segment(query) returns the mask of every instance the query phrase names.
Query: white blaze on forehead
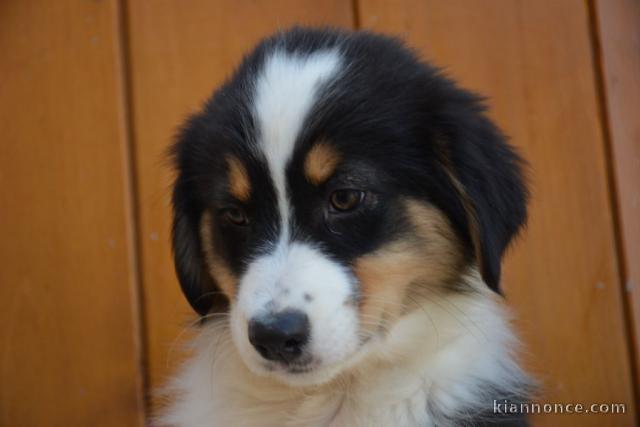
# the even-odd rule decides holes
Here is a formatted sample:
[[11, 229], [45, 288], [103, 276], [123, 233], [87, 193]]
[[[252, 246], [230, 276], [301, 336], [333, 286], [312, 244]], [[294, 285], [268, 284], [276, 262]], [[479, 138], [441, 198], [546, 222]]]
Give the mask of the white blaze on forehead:
[[283, 224], [283, 232], [287, 233], [288, 210], [286, 190], [285, 169], [294, 149], [296, 140], [307, 116], [315, 103], [319, 87], [335, 75], [339, 68], [341, 58], [336, 49], [319, 51], [308, 55], [289, 53], [278, 49], [268, 57], [256, 82], [254, 112], [259, 131], [258, 146], [265, 156], [277, 191], [279, 207]]
[[340, 69], [341, 59], [337, 48], [304, 55], [277, 50], [269, 55], [255, 82], [253, 112], [258, 131], [257, 148], [265, 158], [276, 190], [282, 227], [277, 243], [269, 253], [262, 254], [251, 262], [241, 279], [236, 302], [231, 311], [231, 323], [234, 339], [249, 367], [257, 369], [265, 362], [250, 344], [247, 333], [247, 324], [252, 319], [265, 314], [290, 309], [302, 311], [308, 316], [312, 328], [307, 350], [318, 361], [329, 364], [341, 359], [344, 354], [354, 350], [357, 343], [357, 315], [354, 309], [345, 305], [352, 293], [352, 278], [346, 269], [309, 244], [289, 242], [289, 220], [290, 212], [285, 173], [303, 126], [320, 95], [319, 90], [336, 76]]

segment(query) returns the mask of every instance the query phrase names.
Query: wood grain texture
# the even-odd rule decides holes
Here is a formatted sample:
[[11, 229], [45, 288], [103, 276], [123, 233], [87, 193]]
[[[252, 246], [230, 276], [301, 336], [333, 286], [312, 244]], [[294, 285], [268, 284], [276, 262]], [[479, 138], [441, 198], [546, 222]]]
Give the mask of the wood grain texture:
[[600, 48], [599, 57], [603, 78], [606, 111], [611, 149], [611, 157], [617, 197], [617, 210], [623, 262], [623, 279], [631, 314], [630, 320], [635, 350], [636, 382], [640, 385], [640, 2], [633, 0], [596, 0], [595, 5], [596, 18]]
[[175, 276], [170, 247], [170, 189], [172, 176], [165, 153], [178, 127], [188, 114], [194, 112], [219, 84], [231, 73], [242, 57], [260, 38], [276, 30], [295, 24], [307, 24], [352, 26], [352, 5], [349, 1], [335, 0], [319, 2], [311, 0], [210, 1], [202, 0], [178, 1], [163, 0], [152, 2], [130, 1], [128, 7], [133, 95], [133, 110], [141, 228], [142, 270], [148, 329], [148, 349], [151, 386], [161, 385], [169, 370], [169, 365], [175, 365], [177, 351], [172, 351], [184, 326], [195, 318], [181, 293]]
[[460, 0], [401, 1], [363, 0], [359, 2], [360, 20], [363, 27], [400, 35], [405, 38], [425, 56], [446, 67], [448, 73], [467, 86], [490, 96], [491, 113], [531, 163], [532, 198], [528, 231], [508, 255], [504, 280], [508, 299], [513, 307], [529, 354], [528, 363], [543, 383], [542, 401], [595, 403], [624, 401], [628, 406], [625, 415], [545, 415], [534, 418], [536, 426], [633, 426], [635, 410], [632, 393], [630, 366], [607, 177], [605, 148], [593, 64], [588, 13], [585, 2], [572, 1]]
[[0, 342], [0, 426], [142, 426], [142, 401], [134, 301], [131, 239], [126, 184], [126, 165], [117, 3], [113, 1], [5, 1], [0, 3], [0, 182]]

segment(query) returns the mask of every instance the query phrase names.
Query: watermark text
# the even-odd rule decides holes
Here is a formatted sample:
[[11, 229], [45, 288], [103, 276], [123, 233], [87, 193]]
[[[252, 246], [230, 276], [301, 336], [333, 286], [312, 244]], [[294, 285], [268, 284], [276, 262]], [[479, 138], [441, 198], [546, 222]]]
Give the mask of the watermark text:
[[494, 414], [514, 415], [517, 414], [622, 414], [626, 413], [626, 404], [622, 403], [592, 403], [588, 404], [580, 403], [530, 403], [512, 402], [508, 400], [493, 400], [493, 410]]

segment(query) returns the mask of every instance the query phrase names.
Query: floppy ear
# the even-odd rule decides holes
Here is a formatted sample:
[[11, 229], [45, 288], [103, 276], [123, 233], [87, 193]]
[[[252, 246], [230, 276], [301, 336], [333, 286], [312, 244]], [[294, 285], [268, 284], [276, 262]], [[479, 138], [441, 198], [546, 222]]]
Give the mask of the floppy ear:
[[450, 124], [438, 150], [441, 164], [450, 180], [466, 216], [467, 231], [474, 247], [475, 256], [484, 282], [493, 290], [500, 293], [501, 258], [505, 250], [513, 238], [526, 221], [526, 207], [528, 196], [522, 171], [524, 162], [513, 148], [506, 141], [504, 136], [484, 114], [478, 99], [474, 99], [466, 108], [454, 108], [449, 111], [445, 123]]
[[228, 303], [227, 299], [221, 292], [208, 270], [205, 260], [200, 233], [200, 224], [203, 210], [191, 195], [192, 190], [184, 177], [179, 176], [175, 183], [173, 194], [173, 243], [174, 261], [177, 274], [183, 293], [194, 310], [203, 316], [212, 311], [219, 311], [224, 310]]

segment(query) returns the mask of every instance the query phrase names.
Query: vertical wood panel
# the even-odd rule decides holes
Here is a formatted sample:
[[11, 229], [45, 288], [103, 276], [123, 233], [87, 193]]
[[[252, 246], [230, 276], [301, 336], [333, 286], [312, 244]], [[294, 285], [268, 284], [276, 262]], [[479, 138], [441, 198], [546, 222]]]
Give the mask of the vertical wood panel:
[[166, 163], [165, 153], [181, 121], [198, 107], [234, 68], [247, 50], [262, 37], [276, 30], [295, 24], [312, 24], [352, 26], [352, 5], [349, 1], [335, 0], [319, 2], [311, 0], [265, 0], [240, 2], [232, 0], [209, 1], [201, 0], [179, 1], [164, 0], [152, 2], [130, 1], [128, 6], [133, 92], [134, 129], [140, 200], [142, 257], [145, 309], [147, 315], [150, 380], [152, 386], [161, 385], [177, 352], [171, 350], [184, 325], [195, 318], [179, 290], [170, 253], [170, 211], [169, 207], [171, 176], [170, 169]]
[[389, 2], [382, 0], [361, 0], [359, 10], [362, 27], [398, 34], [405, 37], [425, 55], [442, 65], [465, 85], [490, 96], [491, 113], [531, 163], [532, 198], [528, 231], [509, 254], [504, 280], [508, 298], [515, 311], [530, 356], [528, 362], [543, 382], [543, 401], [592, 403], [625, 402], [628, 406], [627, 414], [611, 416], [548, 415], [535, 418], [535, 425], [623, 426], [635, 424], [630, 369], [617, 264], [613, 222], [607, 184], [606, 159], [590, 42], [589, 19], [585, 3], [576, 1], [448, 1], [442, 0]]
[[640, 3], [636, 0], [595, 0], [596, 21], [599, 30], [600, 58], [604, 89], [606, 111], [611, 149], [611, 158], [617, 194], [617, 210], [623, 262], [623, 278], [630, 310], [630, 318], [635, 347], [636, 382], [640, 384]]
[[0, 235], [0, 343], [0, 426], [142, 426], [142, 407], [133, 287], [131, 236], [128, 220], [128, 199], [118, 25], [118, 8], [115, 1], [5, 1], [0, 3]]

